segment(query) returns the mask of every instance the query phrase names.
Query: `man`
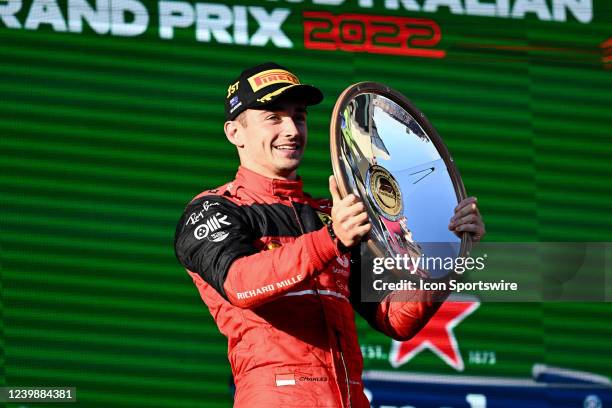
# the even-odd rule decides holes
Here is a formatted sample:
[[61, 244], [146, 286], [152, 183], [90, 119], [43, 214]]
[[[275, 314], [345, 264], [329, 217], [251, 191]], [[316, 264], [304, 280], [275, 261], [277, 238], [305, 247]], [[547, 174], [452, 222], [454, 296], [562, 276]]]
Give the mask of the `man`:
[[[201, 193], [188, 205], [177, 227], [175, 242], [177, 258], [187, 269], [222, 333], [228, 338], [228, 354], [236, 386], [235, 407], [369, 407], [361, 382], [362, 358], [356, 335], [353, 307], [374, 327], [395, 339], [408, 339], [423, 327], [440, 305], [435, 302], [392, 302], [388, 297], [377, 303], [363, 303], [349, 290], [359, 284], [358, 272], [351, 273], [348, 251], [357, 245], [371, 228], [363, 205], [353, 194], [341, 199], [334, 178], [330, 177], [330, 191], [334, 202], [314, 199], [304, 193], [297, 172], [307, 141], [307, 107], [321, 102], [323, 95], [317, 88], [300, 83], [297, 77], [278, 64], [268, 63], [245, 70], [229, 87], [225, 106], [227, 119], [224, 128], [227, 139], [237, 147], [241, 165], [234, 181], [217, 188]], [[477, 240], [485, 232], [473, 198], [459, 205], [450, 229], [473, 232]], [[331, 223], [326, 225], [321, 221], [331, 212]]]

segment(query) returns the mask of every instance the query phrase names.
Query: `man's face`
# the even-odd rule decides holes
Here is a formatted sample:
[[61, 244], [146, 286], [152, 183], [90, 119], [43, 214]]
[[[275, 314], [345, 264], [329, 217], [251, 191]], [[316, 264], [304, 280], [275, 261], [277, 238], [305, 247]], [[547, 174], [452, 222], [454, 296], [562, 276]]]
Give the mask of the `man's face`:
[[307, 143], [306, 107], [303, 103], [286, 101], [272, 104], [260, 110], [249, 109], [244, 112], [243, 120], [235, 120], [238, 149], [242, 165], [265, 176], [273, 178], [294, 179]]

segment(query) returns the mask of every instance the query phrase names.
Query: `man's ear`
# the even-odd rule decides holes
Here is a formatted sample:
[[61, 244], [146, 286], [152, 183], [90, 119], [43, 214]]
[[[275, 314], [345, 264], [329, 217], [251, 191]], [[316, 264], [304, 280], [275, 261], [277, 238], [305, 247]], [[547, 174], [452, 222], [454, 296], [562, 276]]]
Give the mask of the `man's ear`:
[[240, 124], [236, 121], [226, 121], [224, 125], [224, 131], [227, 138], [231, 143], [238, 147], [244, 147], [243, 138], [243, 132]]

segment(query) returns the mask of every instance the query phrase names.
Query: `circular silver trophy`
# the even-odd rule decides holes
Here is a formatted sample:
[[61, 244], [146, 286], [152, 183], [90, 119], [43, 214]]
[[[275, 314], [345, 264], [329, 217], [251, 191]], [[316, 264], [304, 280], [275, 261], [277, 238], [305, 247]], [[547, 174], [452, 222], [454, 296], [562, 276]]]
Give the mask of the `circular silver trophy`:
[[[412, 259], [454, 259], [468, 254], [471, 244], [469, 233], [464, 233], [461, 239], [447, 228], [456, 206], [466, 195], [464, 185], [449, 153], [441, 138], [423, 114], [406, 97], [384, 85], [372, 82], [363, 82], [352, 85], [341, 94], [334, 107], [331, 124], [331, 157], [333, 170], [342, 197], [352, 193], [360, 197], [367, 209], [372, 226], [367, 241], [362, 242], [362, 253], [366, 252], [372, 257], [402, 257], [406, 255]], [[440, 262], [416, 265], [419, 276], [436, 279], [445, 277], [453, 271]]]

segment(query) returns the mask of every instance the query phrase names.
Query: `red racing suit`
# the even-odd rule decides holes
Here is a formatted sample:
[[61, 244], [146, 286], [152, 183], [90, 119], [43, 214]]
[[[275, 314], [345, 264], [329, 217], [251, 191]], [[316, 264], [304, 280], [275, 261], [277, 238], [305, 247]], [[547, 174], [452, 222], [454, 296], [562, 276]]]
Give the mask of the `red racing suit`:
[[353, 309], [357, 310], [374, 328], [398, 340], [408, 339], [421, 329], [440, 306], [440, 302], [391, 302], [391, 295], [375, 303], [359, 302], [359, 271], [351, 273], [350, 255], [339, 252], [324, 223], [329, 217], [331, 202], [314, 199], [303, 192], [301, 180], [293, 181], [270, 179], [241, 167], [234, 181], [196, 196], [186, 209], [177, 226], [175, 245], [177, 258], [188, 271], [221, 331], [228, 338], [228, 356], [236, 384], [235, 407], [369, 407], [361, 379], [363, 363], [355, 326]]

